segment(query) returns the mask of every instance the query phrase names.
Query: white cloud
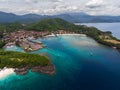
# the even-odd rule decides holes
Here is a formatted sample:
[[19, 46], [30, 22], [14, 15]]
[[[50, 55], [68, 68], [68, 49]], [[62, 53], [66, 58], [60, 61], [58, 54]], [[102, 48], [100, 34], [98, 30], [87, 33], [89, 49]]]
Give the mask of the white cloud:
[[117, 2], [120, 2], [120, 0], [91, 0], [87, 2], [85, 6], [86, 6], [85, 11], [93, 15], [120, 15], [118, 12], [120, 12], [120, 9], [118, 7], [119, 3]]
[[104, 1], [102, 0], [90, 0], [87, 4], [86, 2], [86, 7], [91, 8], [91, 9], [94, 8], [98, 8], [105, 7], [107, 4], [105, 0]]
[[38, 3], [40, 1], [36, 0], [25, 0], [25, 2], [30, 3]]
[[120, 15], [120, 3], [119, 5], [120, 0], [0, 0], [0, 11], [11, 12], [18, 14], [34, 13], [43, 14], [53, 14], [65, 12], [69, 12], [73, 11], [80, 12], [82, 11], [90, 14], [99, 15], [104, 15], [102, 14], [108, 15], [106, 14], [113, 15]]
[[95, 4], [97, 6], [105, 4], [105, 1], [101, 0], [91, 0], [85, 5], [89, 5], [87, 6], [92, 5], [94, 6]]

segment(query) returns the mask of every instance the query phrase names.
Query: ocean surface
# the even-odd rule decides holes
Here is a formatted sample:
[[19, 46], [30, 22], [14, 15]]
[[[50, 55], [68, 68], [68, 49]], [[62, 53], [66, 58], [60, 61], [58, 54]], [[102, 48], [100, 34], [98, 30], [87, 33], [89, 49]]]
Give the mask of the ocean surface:
[[[43, 42], [43, 44], [47, 46], [48, 47], [34, 52], [31, 53], [33, 53], [40, 54], [48, 56], [53, 64], [55, 65], [56, 69], [56, 74], [52, 76], [36, 73], [29, 71], [28, 75], [23, 76], [17, 75], [15, 73], [3, 79], [0, 79], [0, 90], [120, 90], [120, 53], [116, 50], [103, 45], [97, 43], [97, 42], [90, 38], [82, 36], [76, 36], [72, 35], [70, 36], [66, 36], [62, 36], [54, 37], [50, 37], [42, 39], [37, 39]], [[6, 49], [7, 50], [14, 50], [22, 52], [24, 51], [21, 48], [12, 46]]]
[[76, 23], [78, 25], [80, 24], [84, 25], [97, 27], [99, 30], [106, 31], [111, 31], [115, 37], [119, 38], [120, 40], [120, 23]]

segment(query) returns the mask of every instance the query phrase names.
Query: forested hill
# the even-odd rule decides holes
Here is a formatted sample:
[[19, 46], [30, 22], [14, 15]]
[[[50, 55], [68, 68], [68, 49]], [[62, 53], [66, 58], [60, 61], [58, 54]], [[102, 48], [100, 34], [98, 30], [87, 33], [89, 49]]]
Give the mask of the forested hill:
[[86, 33], [91, 33], [95, 34], [93, 33], [101, 34], [106, 32], [103, 32], [94, 27], [88, 27], [84, 25], [76, 25], [72, 23], [71, 23], [59, 18], [54, 18], [52, 19], [45, 19], [36, 23], [29, 25], [26, 26], [26, 30], [30, 30], [41, 31], [49, 31], [64, 30], [71, 31], [81, 33], [88, 34]]
[[73, 30], [77, 27], [72, 23], [70, 23], [62, 19], [58, 18], [53, 18], [55, 19], [45, 19], [39, 22], [32, 24], [26, 28], [29, 30], [33, 30], [42, 31], [48, 30], [52, 31], [59, 30]]
[[4, 32], [8, 32], [7, 33], [16, 31], [20, 29], [24, 29], [25, 26], [23, 25], [26, 25], [18, 22], [13, 22], [15, 23], [10, 23], [0, 24], [0, 33]]

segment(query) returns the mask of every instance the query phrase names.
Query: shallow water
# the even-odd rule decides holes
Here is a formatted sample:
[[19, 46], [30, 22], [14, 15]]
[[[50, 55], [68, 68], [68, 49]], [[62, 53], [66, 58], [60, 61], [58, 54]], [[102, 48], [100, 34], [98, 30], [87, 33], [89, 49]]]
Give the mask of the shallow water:
[[[34, 73], [30, 71], [27, 75], [23, 76], [21, 76], [14, 74], [8, 77], [4, 80], [0, 81], [0, 90], [120, 90], [120, 53], [116, 50], [97, 43], [97, 42], [90, 38], [86, 37], [74, 36], [65, 36], [53, 37], [42, 39], [38, 39], [41, 41], [47, 46], [47, 48], [33, 52], [31, 53], [42, 54], [47, 55], [55, 66], [56, 68], [56, 74], [53, 76], [46, 75], [42, 74]], [[19, 52], [19, 49], [15, 49], [18, 50]]]

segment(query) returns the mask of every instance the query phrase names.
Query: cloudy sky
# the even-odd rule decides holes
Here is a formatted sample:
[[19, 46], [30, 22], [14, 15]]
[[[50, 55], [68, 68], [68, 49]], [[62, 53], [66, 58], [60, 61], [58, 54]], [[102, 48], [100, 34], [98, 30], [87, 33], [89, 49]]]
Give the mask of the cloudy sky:
[[55, 14], [67, 12], [83, 12], [93, 15], [120, 15], [120, 0], [0, 0], [0, 11], [9, 12], [11, 12], [17, 14], [36, 13], [39, 14]]

